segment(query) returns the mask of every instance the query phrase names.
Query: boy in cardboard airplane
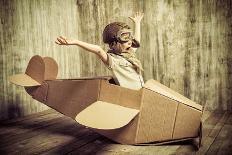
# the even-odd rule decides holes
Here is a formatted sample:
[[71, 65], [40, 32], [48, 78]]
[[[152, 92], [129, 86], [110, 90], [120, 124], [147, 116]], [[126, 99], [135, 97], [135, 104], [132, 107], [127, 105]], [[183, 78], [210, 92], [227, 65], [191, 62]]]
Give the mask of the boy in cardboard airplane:
[[140, 61], [136, 58], [135, 53], [136, 49], [140, 46], [140, 23], [143, 17], [143, 13], [136, 13], [134, 17], [130, 17], [135, 24], [135, 36], [133, 37], [131, 29], [127, 24], [119, 22], [110, 23], [105, 28], [103, 34], [103, 42], [109, 44], [110, 50], [106, 53], [100, 46], [87, 43], [77, 40], [69, 40], [62, 36], [57, 38], [56, 43], [60, 45], [77, 45], [97, 55], [112, 72], [114, 81], [117, 85], [110, 83], [110, 77], [102, 77], [82, 79], [56, 79], [58, 71], [58, 66], [54, 59], [47, 57], [33, 56], [29, 62], [25, 74], [19, 74], [10, 77], [10, 81], [15, 84], [25, 87], [27, 93], [37, 100], [73, 119], [83, 125], [91, 128], [95, 131], [117, 142], [124, 144], [141, 144], [153, 142], [170, 142], [189, 139], [201, 138], [201, 127], [202, 106], [192, 101], [187, 98], [154, 80], [149, 80], [144, 84], [141, 72], [143, 69]]
[[95, 53], [107, 66], [111, 70], [113, 74], [114, 80], [118, 85], [128, 88], [135, 89], [141, 89], [144, 83], [141, 73], [143, 69], [140, 61], [136, 57], [135, 52], [140, 45], [140, 23], [143, 17], [142, 13], [137, 12], [134, 17], [129, 17], [135, 24], [135, 36], [132, 35], [131, 29], [127, 24], [120, 22], [115, 22], [108, 24], [105, 28], [103, 32], [103, 42], [109, 44], [110, 49], [106, 53], [100, 46], [91, 44], [77, 40], [70, 40], [63, 37], [58, 37], [56, 43], [60, 45], [76, 45], [85, 49], [90, 52]]

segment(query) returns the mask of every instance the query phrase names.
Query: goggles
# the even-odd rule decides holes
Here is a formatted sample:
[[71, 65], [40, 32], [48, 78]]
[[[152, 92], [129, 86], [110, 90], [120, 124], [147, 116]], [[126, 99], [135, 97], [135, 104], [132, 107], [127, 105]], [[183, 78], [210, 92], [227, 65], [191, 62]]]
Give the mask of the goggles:
[[132, 33], [133, 32], [127, 29], [123, 29], [123, 30], [118, 31], [117, 36], [117, 40], [120, 42], [126, 42], [133, 39]]

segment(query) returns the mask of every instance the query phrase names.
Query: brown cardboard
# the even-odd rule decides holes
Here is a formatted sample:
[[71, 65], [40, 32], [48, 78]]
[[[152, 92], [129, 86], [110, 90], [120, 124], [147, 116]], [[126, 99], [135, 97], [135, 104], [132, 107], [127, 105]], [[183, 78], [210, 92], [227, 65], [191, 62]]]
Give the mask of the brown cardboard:
[[65, 115], [74, 119], [77, 115], [79, 113], [87, 107], [98, 100], [99, 91], [100, 87], [100, 81], [98, 80], [76, 80], [72, 79], [74, 80], [59, 80], [45, 81], [48, 85], [47, 97], [45, 103], [47, 105], [60, 112]]
[[97, 129], [102, 129], [107, 130], [120, 128], [128, 124], [139, 112], [139, 110], [128, 108], [114, 104], [109, 103], [101, 101], [96, 101], [98, 102], [95, 102], [86, 108], [77, 115], [75, 119], [78, 123], [83, 125], [86, 126]]
[[158, 93], [163, 95], [167, 97], [180, 102], [189, 106], [193, 107], [197, 109], [202, 110], [202, 106], [198, 104], [197, 104], [189, 99], [178, 93], [169, 88], [155, 80], [151, 79], [152, 80], [148, 80], [145, 84], [144, 87]]
[[25, 74], [18, 74], [16, 75], [10, 76], [8, 79], [9, 81], [17, 85], [22, 86], [28, 86], [26, 87], [35, 86], [41, 85], [40, 83], [33, 79], [29, 76]]
[[44, 56], [43, 61], [45, 65], [44, 78], [44, 80], [52, 80], [56, 79], [58, 72], [58, 65], [55, 60], [49, 57], [45, 57]]
[[178, 104], [174, 101], [159, 94], [150, 90], [146, 89], [143, 88], [143, 92], [142, 105], [140, 111], [140, 116], [137, 134], [136, 141], [136, 143], [147, 143], [155, 141], [171, 140], [174, 126], [175, 118], [176, 113]]
[[201, 117], [202, 114], [199, 111], [199, 110], [193, 108], [185, 105], [183, 104], [179, 104], [177, 113], [176, 118], [175, 126], [173, 135], [173, 139], [179, 139], [187, 137], [196, 137], [198, 134], [198, 130], [200, 125]]
[[35, 56], [34, 56], [30, 59], [29, 64], [27, 67], [25, 74], [29, 76], [36, 81], [41, 84], [44, 80], [45, 64], [42, 57], [41, 57], [37, 55]]
[[[200, 126], [202, 111], [202, 106], [197, 104], [154, 80], [150, 80], [145, 83], [144, 87], [139, 90], [133, 90], [116, 85], [111, 82], [113, 78], [107, 77], [95, 77], [97, 78], [92, 78], [53, 80], [44, 80], [40, 86], [32, 87], [26, 87], [27, 92], [35, 99], [72, 118], [82, 125], [92, 128], [95, 131], [117, 142], [124, 144], [142, 144], [146, 143], [168, 141], [172, 142], [178, 140], [198, 137]], [[45, 72], [50, 76], [46, 76], [54, 78], [55, 77], [49, 75], [52, 71], [52, 66], [56, 63], [45, 63]], [[58, 72], [54, 71], [51, 75], [54, 75]]]
[[19, 74], [9, 77], [9, 81], [17, 85], [22, 86], [28, 87], [32, 86], [36, 86], [41, 85], [44, 80], [52, 80], [56, 79], [58, 72], [58, 66], [55, 60], [49, 57], [46, 57], [42, 58], [42, 57], [38, 55], [34, 55], [30, 60], [25, 72], [25, 74]]
[[44, 80], [45, 65], [42, 57], [36, 55], [31, 58], [27, 67], [26, 70], [25, 74], [20, 74], [9, 77], [10, 82], [11, 82], [17, 85], [24, 86], [36, 86], [41, 84]]

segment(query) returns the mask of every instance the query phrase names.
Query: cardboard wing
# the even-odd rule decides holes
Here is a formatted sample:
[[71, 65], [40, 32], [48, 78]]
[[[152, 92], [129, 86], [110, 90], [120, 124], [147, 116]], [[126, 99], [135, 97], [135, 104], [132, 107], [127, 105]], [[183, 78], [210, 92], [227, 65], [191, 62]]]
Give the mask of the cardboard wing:
[[[117, 142], [124, 144], [136, 144], [166, 141], [172, 141], [197, 137], [200, 126], [202, 111], [202, 106], [188, 99], [165, 86], [154, 80], [147, 81], [142, 89], [138, 90], [133, 90], [115, 85], [111, 77], [97, 77], [95, 78], [69, 79], [60, 79], [46, 80], [46, 78], [41, 82], [39, 86], [29, 87], [25, 87], [26, 91], [35, 99], [45, 104], [84, 125], [90, 127], [95, 131]], [[50, 68], [49, 63], [45, 63], [45, 72], [47, 72], [52, 79], [57, 72], [46, 71], [46, 68]]]
[[105, 129], [103, 130], [115, 129], [120, 128], [128, 124], [139, 112], [139, 110], [128, 108], [118, 105], [105, 102], [101, 101], [97, 101], [86, 108], [78, 114], [75, 118], [75, 119], [78, 123], [83, 125], [89, 127], [96, 129]]

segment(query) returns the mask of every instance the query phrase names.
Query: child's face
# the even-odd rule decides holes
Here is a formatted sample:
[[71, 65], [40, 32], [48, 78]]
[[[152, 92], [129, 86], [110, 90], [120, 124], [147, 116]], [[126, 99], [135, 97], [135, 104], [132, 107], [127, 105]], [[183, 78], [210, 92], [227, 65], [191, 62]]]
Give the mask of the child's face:
[[129, 41], [122, 43], [121, 42], [121, 47], [123, 52], [129, 52], [132, 45], [132, 40], [129, 40]]

